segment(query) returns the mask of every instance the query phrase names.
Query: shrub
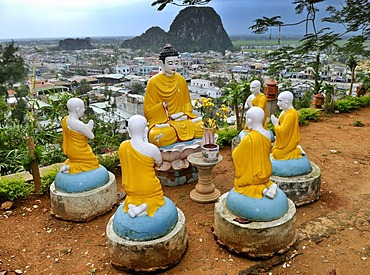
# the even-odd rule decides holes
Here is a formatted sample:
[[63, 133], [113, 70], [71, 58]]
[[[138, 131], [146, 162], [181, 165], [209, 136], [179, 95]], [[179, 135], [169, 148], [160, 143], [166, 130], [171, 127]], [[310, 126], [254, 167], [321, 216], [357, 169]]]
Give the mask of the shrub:
[[308, 108], [303, 108], [299, 110], [299, 124], [302, 125], [307, 125], [308, 123], [308, 121], [312, 121], [316, 122], [318, 119], [320, 115], [320, 111], [316, 109]]
[[356, 121], [352, 124], [356, 127], [361, 127], [365, 126], [363, 122], [362, 124], [362, 122], [358, 120]]
[[232, 139], [238, 135], [239, 131], [235, 128], [230, 127], [226, 127], [226, 128], [221, 129], [217, 132], [218, 136], [217, 143], [220, 147], [222, 147], [226, 145], [231, 145], [232, 141]]
[[339, 100], [335, 102], [335, 110], [344, 113], [342, 112], [347, 113], [360, 108], [361, 107], [367, 106], [370, 105], [370, 97], [366, 96], [362, 96], [360, 97], [348, 97], [344, 99]]
[[120, 160], [117, 152], [110, 152], [110, 153], [102, 155], [97, 155], [98, 160], [100, 165], [104, 166], [106, 169], [114, 174], [118, 165], [120, 162]]
[[55, 164], [52, 168], [43, 173], [42, 177], [41, 178], [41, 189], [39, 194], [41, 194], [48, 193], [50, 189], [50, 186], [55, 179], [56, 176], [59, 171], [59, 167], [56, 165]]
[[22, 198], [26, 197], [31, 193], [33, 189], [33, 185], [31, 184], [26, 183], [24, 179], [20, 176], [16, 178], [0, 178], [0, 203], [1, 203], [8, 200], [13, 201], [18, 198]]

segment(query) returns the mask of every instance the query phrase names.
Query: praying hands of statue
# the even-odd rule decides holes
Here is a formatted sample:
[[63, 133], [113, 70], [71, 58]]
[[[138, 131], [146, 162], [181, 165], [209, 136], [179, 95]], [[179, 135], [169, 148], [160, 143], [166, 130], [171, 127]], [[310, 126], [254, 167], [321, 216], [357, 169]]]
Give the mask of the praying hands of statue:
[[277, 119], [275, 115], [271, 115], [271, 122], [272, 122], [274, 126], [278, 124], [279, 123], [279, 119], [278, 118]]
[[88, 123], [86, 125], [91, 132], [94, 126], [94, 122], [91, 118]]

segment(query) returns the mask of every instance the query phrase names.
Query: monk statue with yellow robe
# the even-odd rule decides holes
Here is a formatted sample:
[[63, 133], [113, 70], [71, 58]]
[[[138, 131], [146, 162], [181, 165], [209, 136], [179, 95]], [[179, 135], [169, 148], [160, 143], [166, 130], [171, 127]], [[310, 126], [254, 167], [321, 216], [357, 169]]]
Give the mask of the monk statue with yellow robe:
[[[267, 121], [266, 123], [267, 115], [267, 98], [265, 94], [261, 92], [261, 82], [258, 80], [253, 80], [250, 84], [250, 88], [251, 94], [247, 99], [247, 100], [245, 104], [245, 109], [247, 110], [251, 108], [252, 107], [259, 107], [264, 111], [264, 115], [263, 124], [264, 128], [267, 129]], [[244, 138], [248, 131], [249, 130], [247, 125], [246, 123], [244, 130], [241, 131], [238, 136], [240, 141]]]
[[288, 209], [287, 199], [283, 191], [279, 189], [277, 185], [270, 180], [272, 172], [272, 167], [270, 159], [271, 139], [271, 132], [265, 129], [263, 125], [265, 117], [264, 111], [258, 107], [251, 107], [247, 112], [246, 116], [247, 124], [249, 130], [247, 134], [233, 151], [232, 156], [235, 172], [234, 187], [229, 193], [226, 200], [226, 207], [233, 213], [238, 216], [249, 220], [260, 221], [268, 221], [282, 217]]
[[154, 167], [162, 163], [161, 153], [157, 147], [147, 141], [147, 120], [142, 115], [133, 115], [128, 122], [128, 131], [131, 139], [122, 142], [119, 148], [118, 152], [121, 164], [123, 188], [127, 195], [124, 201], [115, 214], [113, 224], [113, 228], [116, 234], [123, 238], [135, 240], [148, 240], [158, 238], [168, 233], [175, 225], [177, 221], [177, 209], [173, 202], [163, 195], [162, 187], [159, 180], [156, 176]]
[[149, 130], [148, 137], [149, 141], [159, 147], [169, 146], [177, 142], [187, 141], [196, 138], [201, 138], [203, 134], [201, 117], [197, 117], [193, 112], [189, 91], [185, 78], [176, 72], [179, 62], [179, 54], [170, 44], [166, 44], [160, 53], [159, 58], [161, 65], [161, 72], [151, 78], [148, 82], [144, 98], [144, 114], [149, 123]]
[[293, 108], [293, 99], [294, 97], [292, 93], [288, 91], [284, 91], [278, 95], [278, 100], [277, 105], [282, 111], [278, 119], [273, 115], [271, 115], [271, 121], [274, 125], [276, 139], [273, 147], [271, 156], [273, 168], [273, 175], [282, 176], [296, 176], [306, 174], [311, 172], [311, 164], [299, 143], [300, 143], [301, 139], [299, 127], [299, 112]]
[[60, 170], [56, 178], [56, 186], [57, 188], [66, 192], [81, 192], [90, 190], [105, 184], [109, 178], [108, 171], [102, 166], [100, 166], [97, 158], [88, 143], [88, 139], [93, 139], [94, 135], [92, 131], [94, 122], [91, 120], [86, 124], [80, 120], [85, 111], [84, 102], [78, 98], [70, 98], [67, 102], [68, 116], [65, 116], [62, 121], [63, 137], [63, 152], [68, 158]]

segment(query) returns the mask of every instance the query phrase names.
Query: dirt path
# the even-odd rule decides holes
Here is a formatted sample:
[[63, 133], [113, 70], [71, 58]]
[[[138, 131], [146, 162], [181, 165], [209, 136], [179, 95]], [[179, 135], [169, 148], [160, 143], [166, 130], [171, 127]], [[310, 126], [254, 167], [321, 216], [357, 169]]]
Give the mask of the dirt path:
[[[322, 187], [320, 200], [297, 209], [296, 217], [299, 239], [294, 247], [282, 257], [275, 257], [267, 261], [254, 261], [230, 252], [217, 244], [212, 233], [214, 204], [199, 204], [190, 200], [189, 195], [195, 184], [163, 188], [165, 193], [185, 213], [189, 242], [186, 254], [177, 266], [163, 273], [168, 275], [181, 274], [258, 274], [314, 274], [327, 274], [334, 269], [337, 274], [370, 274], [370, 146], [370, 106], [350, 114], [337, 114], [330, 117], [322, 116], [319, 122], [301, 127], [302, 145], [311, 161], [320, 167], [322, 174]], [[48, 195], [17, 202], [11, 211], [0, 211], [0, 274], [15, 274], [16, 270], [25, 274], [128, 274], [117, 270], [110, 264], [105, 233], [107, 222], [116, 209], [88, 223], [77, 223], [60, 220], [50, 215], [50, 201]], [[232, 162], [230, 156], [230, 148], [226, 148], [221, 151], [224, 160], [214, 168], [214, 183], [222, 194], [231, 190], [234, 175]], [[366, 125], [362, 127], [352, 126], [355, 121], [360, 121]]]

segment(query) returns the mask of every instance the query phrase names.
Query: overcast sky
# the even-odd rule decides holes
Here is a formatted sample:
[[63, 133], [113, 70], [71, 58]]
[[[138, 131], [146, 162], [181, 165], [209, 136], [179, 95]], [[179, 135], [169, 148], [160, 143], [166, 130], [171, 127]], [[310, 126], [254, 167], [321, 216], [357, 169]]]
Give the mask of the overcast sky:
[[[152, 26], [158, 26], [167, 31], [176, 16], [183, 7], [168, 5], [163, 11], [159, 12], [156, 7], [151, 6], [152, 0], [0, 0], [0, 39], [37, 38], [80, 38], [100, 36], [139, 36]], [[263, 16], [270, 17], [280, 15], [283, 23], [291, 23], [303, 19], [304, 15], [296, 16], [292, 0], [212, 0], [208, 6], [213, 7], [220, 16], [225, 29], [229, 35], [242, 34], [251, 34], [250, 26], [254, 24], [254, 20]], [[282, 29], [282, 34], [303, 34], [304, 26], [294, 28], [288, 27]], [[320, 14], [324, 13], [326, 5], [340, 5], [340, 0], [328, 0], [323, 4], [319, 5]], [[341, 30], [336, 27], [337, 32]]]

